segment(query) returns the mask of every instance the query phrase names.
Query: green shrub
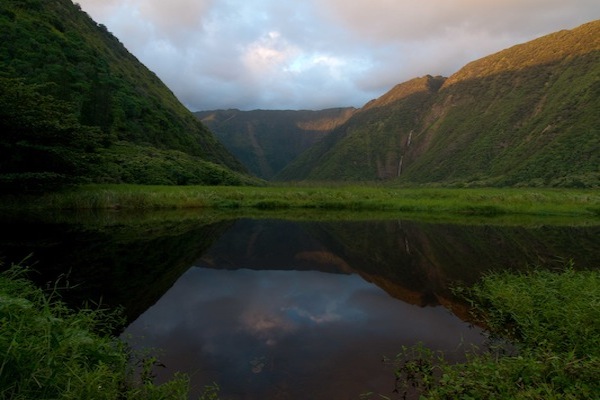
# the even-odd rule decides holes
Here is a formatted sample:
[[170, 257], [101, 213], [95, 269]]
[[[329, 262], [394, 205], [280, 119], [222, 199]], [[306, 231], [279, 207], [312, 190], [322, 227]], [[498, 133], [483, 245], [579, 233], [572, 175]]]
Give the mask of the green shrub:
[[155, 385], [149, 377], [154, 361], [153, 357], [144, 359], [141, 374], [135, 373], [132, 364], [133, 353], [111, 333], [120, 321], [117, 314], [97, 309], [70, 310], [59, 298], [56, 291], [44, 292], [23, 277], [24, 269], [15, 266], [0, 276], [0, 399], [188, 399], [188, 377], [177, 374], [174, 379], [162, 385]]
[[417, 391], [426, 399], [595, 399], [600, 391], [600, 278], [600, 271], [578, 271], [568, 268], [561, 272], [535, 270], [529, 273], [516, 275], [508, 272], [496, 273], [485, 278], [471, 289], [460, 291], [472, 303], [475, 314], [488, 328], [494, 343], [501, 343], [484, 351], [474, 351], [469, 354], [467, 362], [459, 364], [449, 364], [440, 353], [436, 353], [420, 345], [404, 349], [392, 362], [396, 365], [396, 384], [398, 393], [405, 395], [411, 391]]

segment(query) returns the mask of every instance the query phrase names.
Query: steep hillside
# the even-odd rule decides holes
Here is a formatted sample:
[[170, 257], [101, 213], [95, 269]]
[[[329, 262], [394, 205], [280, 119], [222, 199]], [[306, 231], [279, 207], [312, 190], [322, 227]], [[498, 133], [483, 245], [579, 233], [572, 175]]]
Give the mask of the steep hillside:
[[384, 179], [397, 177], [407, 139], [419, 126], [425, 112], [431, 104], [435, 94], [443, 82], [445, 78], [426, 76], [398, 85], [385, 95], [378, 99], [370, 102], [352, 116], [347, 122], [336, 129], [327, 137], [302, 154], [275, 178], [285, 180], [309, 179], [322, 180], [372, 180], [378, 178]]
[[302, 152], [320, 140], [348, 119], [356, 109], [353, 108], [337, 108], [317, 111], [302, 110], [298, 111], [284, 110], [264, 110], [242, 111], [234, 109], [196, 112], [196, 116], [211, 129], [226, 147], [252, 172], [259, 177], [266, 179], [270, 179]]
[[3, 0], [0, 4], [0, 139], [0, 175], [4, 188], [37, 185], [45, 186], [75, 181], [97, 181], [151, 183], [199, 183], [240, 182], [247, 178], [233, 171], [245, 171], [241, 165], [150, 70], [144, 66], [103, 26], [97, 24], [76, 5], [69, 0]]
[[[425, 77], [400, 85], [385, 95], [356, 112], [350, 120], [331, 134], [328, 143], [320, 143], [303, 154], [278, 176], [282, 179], [371, 180], [396, 178], [401, 182], [422, 184], [469, 185], [600, 186], [600, 39], [600, 21], [595, 21], [569, 31], [561, 31], [509, 49], [470, 63], [439, 85], [441, 78]], [[406, 85], [413, 89], [416, 93], [404, 97], [398, 92]]]

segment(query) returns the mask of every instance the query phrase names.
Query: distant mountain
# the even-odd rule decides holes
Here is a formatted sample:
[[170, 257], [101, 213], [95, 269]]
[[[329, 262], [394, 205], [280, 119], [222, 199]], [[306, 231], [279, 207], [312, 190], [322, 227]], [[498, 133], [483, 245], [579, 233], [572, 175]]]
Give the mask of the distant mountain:
[[264, 110], [242, 111], [236, 109], [195, 112], [195, 115], [212, 130], [229, 151], [235, 155], [247, 168], [257, 176], [266, 179], [270, 179], [302, 152], [326, 136], [334, 129], [346, 121], [356, 109], [352, 108], [336, 108], [317, 111], [302, 110], [298, 111], [284, 110]]
[[452, 185], [541, 186], [600, 187], [600, 21], [594, 21], [572, 30], [560, 31], [472, 62], [447, 79], [428, 76], [400, 84], [380, 98], [369, 103], [354, 113], [349, 120], [297, 158], [275, 178], [283, 180], [395, 180], [406, 183]]
[[72, 182], [119, 182], [177, 184], [195, 183], [199, 184], [240, 183], [249, 179], [243, 167], [151, 71], [139, 62], [103, 25], [99, 25], [70, 0], [3, 0], [0, 4], [0, 138], [0, 185], [6, 191], [21, 188], [47, 187]]

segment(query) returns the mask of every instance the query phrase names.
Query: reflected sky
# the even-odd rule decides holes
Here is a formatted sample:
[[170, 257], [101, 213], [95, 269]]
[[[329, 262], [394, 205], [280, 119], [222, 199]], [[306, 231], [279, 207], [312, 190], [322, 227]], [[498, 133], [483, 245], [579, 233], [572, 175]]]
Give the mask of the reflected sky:
[[102, 299], [102, 305], [124, 305], [128, 321], [135, 321], [126, 332], [135, 336], [136, 346], [161, 348], [160, 358], [169, 368], [156, 370], [163, 379], [179, 369], [191, 375], [196, 389], [216, 380], [222, 388], [221, 399], [356, 399], [358, 394], [371, 390], [389, 395], [394, 385], [392, 371], [381, 363], [382, 355], [393, 356], [403, 347], [422, 341], [430, 347], [452, 351], [461, 343], [481, 343], [481, 336], [437, 304], [450, 306], [457, 315], [468, 318], [468, 306], [453, 298], [449, 285], [470, 284], [489, 271], [520, 271], [532, 264], [560, 269], [565, 260], [573, 260], [577, 268], [591, 268], [600, 264], [600, 226], [540, 225], [496, 225], [440, 224], [401, 220], [347, 221], [329, 220], [301, 221], [238, 219], [213, 220], [213, 215], [201, 218], [169, 214], [137, 216], [121, 212], [97, 215], [45, 215], [50, 221], [38, 220], [39, 216], [0, 216], [0, 256], [7, 266], [33, 253], [30, 260], [40, 273], [32, 275], [41, 286], [67, 275], [71, 288], [60, 295], [75, 307]]
[[313, 271], [296, 271], [224, 270], [193, 267], [187, 271], [159, 301], [128, 327], [125, 333], [135, 345], [162, 349], [159, 359], [168, 367], [157, 371], [159, 379], [167, 378], [175, 371], [183, 371], [192, 376], [192, 385], [199, 388], [214, 381], [220, 385], [222, 398], [235, 399], [358, 398], [359, 394], [372, 390], [390, 394], [394, 383], [390, 367], [382, 364], [382, 356], [394, 356], [405, 345], [411, 345], [421, 341], [432, 348], [454, 351], [463, 343], [481, 343], [482, 337], [478, 329], [469, 327], [442, 307], [420, 307], [401, 302], [357, 275], [336, 274]]

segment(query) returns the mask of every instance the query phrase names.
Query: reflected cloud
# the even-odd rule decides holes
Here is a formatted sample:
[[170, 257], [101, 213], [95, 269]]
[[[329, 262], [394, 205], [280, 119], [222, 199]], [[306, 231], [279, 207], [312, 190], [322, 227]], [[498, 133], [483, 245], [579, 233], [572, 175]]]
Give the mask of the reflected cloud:
[[298, 329], [292, 321], [285, 318], [285, 314], [276, 314], [269, 310], [246, 310], [240, 317], [240, 329], [254, 336], [259, 340], [264, 343], [271, 346], [277, 344], [279, 337], [285, 334], [293, 332]]
[[[382, 370], [381, 356], [397, 353], [401, 346], [422, 341], [436, 348], [453, 350], [463, 341], [479, 343], [482, 339], [479, 330], [474, 330], [441, 307], [422, 308], [397, 301], [382, 290], [357, 275], [335, 274], [312, 271], [283, 271], [223, 270], [193, 267], [185, 273], [155, 306], [151, 308], [127, 329], [134, 346], [164, 348], [165, 352], [162, 360], [170, 369], [158, 373], [165, 379], [171, 371], [193, 371], [193, 383], [199, 387], [216, 380], [224, 389], [223, 397], [238, 398], [274, 398], [273, 387], [285, 387], [289, 396], [303, 396], [307, 393], [328, 393], [324, 388], [343, 383], [347, 392], [356, 394], [365, 389], [366, 382], [377, 382], [382, 387], [390, 383], [390, 375]], [[244, 381], [244, 396], [237, 395], [232, 387]]]
[[[342, 317], [338, 314], [331, 310], [330, 310], [323, 314], [317, 315], [312, 314], [308, 310], [302, 309], [298, 307], [283, 307], [282, 311], [289, 314], [292, 318], [305, 319], [313, 322], [317, 324], [339, 321]], [[334, 306], [330, 308], [335, 308]]]
[[328, 221], [300, 222], [246, 219], [214, 223], [212, 216], [206, 220], [165, 214], [160, 220], [155, 213], [143, 219], [123, 212], [97, 216], [50, 216], [54, 222], [21, 221], [16, 217], [4, 218], [5, 235], [0, 235], [0, 251], [7, 261], [16, 261], [33, 252], [40, 267], [45, 267], [42, 285], [62, 273], [73, 271], [69, 278], [88, 299], [97, 294], [109, 304], [124, 304], [131, 320], [138, 319], [126, 330], [135, 346], [163, 349], [156, 353], [168, 367], [157, 371], [161, 379], [178, 370], [190, 373], [195, 389], [216, 381], [222, 386], [224, 399], [258, 398], [357, 398], [356, 394], [371, 390], [383, 393], [391, 386], [393, 375], [381, 362], [382, 355], [395, 355], [403, 345], [412, 345], [419, 341], [434, 349], [456, 350], [459, 344], [481, 343], [480, 330], [471, 328], [438, 304], [451, 308], [456, 315], [469, 315], [451, 295], [449, 283], [472, 283], [488, 270], [519, 270], [527, 265], [541, 264], [558, 269], [569, 258], [579, 267], [598, 265], [600, 226], [592, 223], [583, 226], [536, 224], [455, 225], [393, 220], [379, 221]]

